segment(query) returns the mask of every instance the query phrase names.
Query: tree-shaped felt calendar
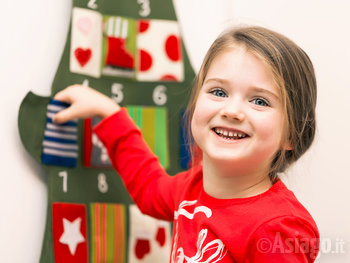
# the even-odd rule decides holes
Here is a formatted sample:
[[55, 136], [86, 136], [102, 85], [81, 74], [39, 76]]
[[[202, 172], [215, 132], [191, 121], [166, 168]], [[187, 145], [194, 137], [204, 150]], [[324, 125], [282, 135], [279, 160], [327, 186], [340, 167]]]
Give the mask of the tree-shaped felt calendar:
[[20, 108], [18, 122], [21, 139], [25, 147], [32, 157], [44, 167], [48, 177], [48, 202], [46, 227], [40, 262], [167, 262], [170, 255], [171, 224], [143, 215], [133, 203], [117, 173], [113, 170], [106, 150], [92, 129], [100, 120], [96, 118], [72, 121], [58, 125], [52, 122], [52, 115], [70, 106], [63, 102], [52, 100], [55, 93], [73, 84], [82, 84], [93, 88], [111, 97], [118, 103], [126, 108], [129, 114], [140, 128], [147, 143], [171, 175], [186, 167], [188, 161], [186, 153], [183, 149], [183, 138], [182, 113], [187, 101], [194, 74], [180, 36], [180, 32], [172, 2], [168, 0], [73, 0], [70, 28], [61, 60], [51, 87], [52, 97], [41, 97], [29, 92], [23, 100]]

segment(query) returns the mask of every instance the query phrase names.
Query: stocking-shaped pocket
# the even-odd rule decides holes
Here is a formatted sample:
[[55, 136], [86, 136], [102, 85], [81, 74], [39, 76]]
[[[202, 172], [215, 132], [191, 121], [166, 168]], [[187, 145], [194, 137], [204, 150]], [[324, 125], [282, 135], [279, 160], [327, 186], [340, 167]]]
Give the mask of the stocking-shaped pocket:
[[105, 75], [126, 77], [131, 78], [135, 78], [135, 65], [136, 43], [136, 21], [132, 19], [119, 16], [103, 16], [103, 56], [104, 64], [101, 72]]

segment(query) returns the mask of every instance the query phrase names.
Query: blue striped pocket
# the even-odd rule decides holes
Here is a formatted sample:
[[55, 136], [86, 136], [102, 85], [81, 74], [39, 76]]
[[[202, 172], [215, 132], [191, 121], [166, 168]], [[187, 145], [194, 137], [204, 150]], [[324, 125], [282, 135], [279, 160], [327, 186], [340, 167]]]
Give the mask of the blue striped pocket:
[[61, 124], [53, 123], [52, 118], [56, 113], [69, 107], [70, 104], [52, 99], [51, 99], [47, 107], [47, 121], [44, 133], [44, 138], [42, 146], [42, 163], [48, 165], [55, 165], [60, 166], [75, 167], [77, 163], [78, 153], [78, 142], [77, 144], [78, 137], [77, 132], [78, 134], [77, 120], [71, 121]]

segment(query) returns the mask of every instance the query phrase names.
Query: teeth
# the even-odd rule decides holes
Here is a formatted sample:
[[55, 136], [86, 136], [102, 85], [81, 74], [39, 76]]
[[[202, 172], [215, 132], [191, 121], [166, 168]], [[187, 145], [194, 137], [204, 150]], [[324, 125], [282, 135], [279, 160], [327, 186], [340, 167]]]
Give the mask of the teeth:
[[216, 128], [215, 131], [217, 134], [221, 135], [230, 139], [244, 138], [247, 136], [243, 133], [241, 133], [229, 131], [221, 129]]

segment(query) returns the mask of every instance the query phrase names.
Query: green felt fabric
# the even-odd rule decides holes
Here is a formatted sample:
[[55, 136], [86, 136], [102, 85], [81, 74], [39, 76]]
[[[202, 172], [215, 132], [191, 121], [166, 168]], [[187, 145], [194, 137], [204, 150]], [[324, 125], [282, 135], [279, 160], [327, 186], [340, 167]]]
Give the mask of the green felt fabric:
[[[50, 98], [38, 96], [29, 91], [21, 103], [18, 118], [18, 126], [21, 140], [26, 150], [37, 162], [43, 166], [48, 177], [48, 201], [46, 225], [40, 262], [55, 262], [54, 256], [52, 230], [52, 211], [51, 206], [53, 202], [65, 202], [85, 204], [88, 210], [91, 203], [99, 202], [123, 204], [127, 206], [133, 203], [115, 170], [89, 168], [83, 167], [83, 120], [78, 121], [78, 130], [79, 157], [77, 167], [72, 168], [42, 165], [41, 158], [42, 144], [46, 122], [46, 107]], [[61, 60], [50, 89], [52, 98], [59, 91], [70, 85], [83, 82], [87, 80], [90, 86], [107, 95], [112, 97], [111, 88], [114, 83], [119, 83], [123, 85], [124, 99], [120, 105], [124, 106], [133, 105], [158, 107], [153, 100], [153, 90], [159, 85], [166, 86], [167, 102], [160, 107], [166, 107], [167, 117], [167, 127], [157, 126], [155, 133], [160, 134], [160, 144], [155, 144], [157, 149], [167, 138], [169, 157], [165, 160], [166, 153], [160, 153], [162, 162], [167, 166], [167, 171], [171, 174], [181, 171], [179, 154], [180, 146], [180, 112], [186, 105], [194, 77], [194, 72], [190, 64], [186, 50], [182, 44], [182, 52], [184, 63], [184, 82], [138, 82], [131, 79], [103, 76], [96, 78], [85, 75], [72, 73], [70, 67], [71, 25], [70, 27]], [[138, 19], [158, 19], [177, 20], [172, 2], [168, 0], [149, 0], [151, 12], [146, 18], [139, 15], [142, 10], [138, 0], [96, 0], [98, 8], [94, 10], [104, 15], [115, 15]], [[98, 177], [101, 173], [105, 174], [108, 185], [108, 192], [102, 193], [98, 188]], [[91, 10], [87, 5], [90, 0], [73, 0], [73, 7], [79, 7]], [[157, 111], [154, 122], [165, 117], [158, 115], [166, 113]], [[134, 108], [133, 114], [135, 118], [140, 117], [141, 111]], [[148, 124], [140, 120], [136, 122], [143, 126]], [[129, 226], [127, 222], [126, 227], [126, 235], [128, 236]], [[126, 254], [128, 250], [128, 243], [126, 239]], [[128, 209], [126, 209], [126, 217], [129, 218]], [[91, 223], [88, 216], [88, 229]], [[88, 232], [88, 241], [91, 237], [89, 231]], [[91, 241], [88, 249], [91, 251]], [[125, 261], [128, 262], [128, 255]], [[43, 74], [38, 71], [38, 75]]]

